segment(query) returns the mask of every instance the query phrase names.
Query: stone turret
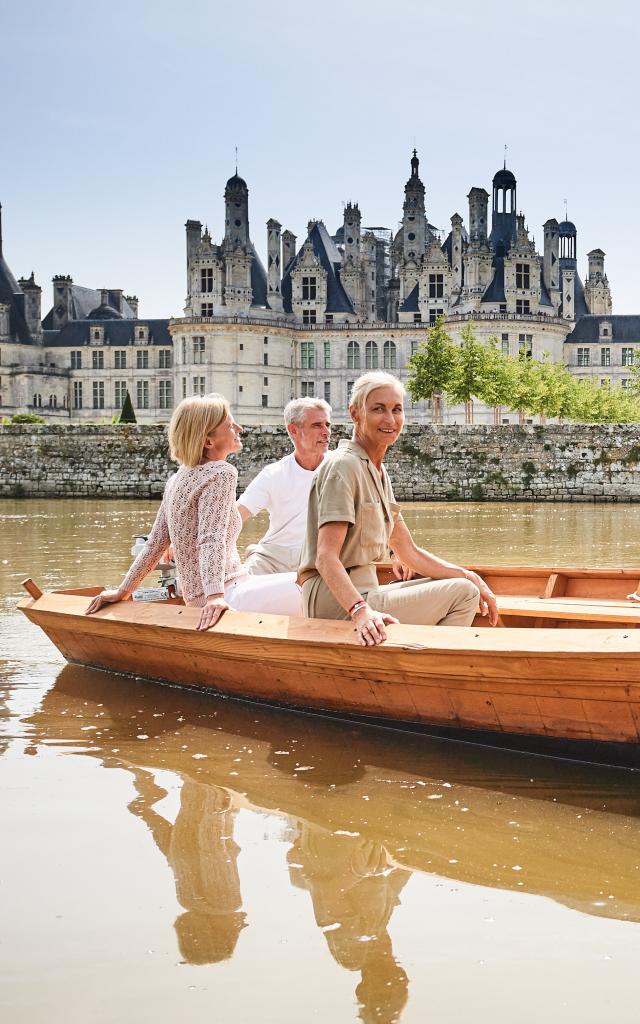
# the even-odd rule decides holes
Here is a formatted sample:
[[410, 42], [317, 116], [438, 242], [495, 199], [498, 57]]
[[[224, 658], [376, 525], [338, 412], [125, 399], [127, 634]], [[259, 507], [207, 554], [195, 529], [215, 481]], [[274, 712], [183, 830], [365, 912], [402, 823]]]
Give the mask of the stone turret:
[[456, 212], [451, 218], [451, 276], [452, 298], [460, 293], [462, 282], [462, 229], [463, 221], [461, 216]]
[[411, 161], [411, 175], [405, 186], [405, 200], [403, 206], [402, 235], [404, 260], [418, 261], [425, 252], [427, 244], [427, 221], [425, 209], [425, 187], [419, 176], [419, 161], [415, 148]]
[[469, 238], [471, 245], [476, 244], [483, 244], [487, 242], [488, 204], [489, 196], [485, 189], [477, 187], [473, 187], [468, 194], [469, 206]]
[[225, 233], [224, 240], [226, 248], [246, 248], [249, 244], [248, 187], [245, 181], [236, 173], [227, 182], [224, 195], [225, 203]]
[[35, 283], [34, 276], [33, 270], [29, 279], [20, 279], [18, 283], [24, 295], [24, 314], [27, 327], [31, 336], [35, 339], [40, 339], [42, 335], [41, 298], [41, 288]]
[[268, 289], [267, 299], [270, 309], [275, 312], [282, 312], [283, 306], [281, 291], [281, 225], [276, 219], [269, 219], [267, 223], [267, 251], [268, 255], [267, 266]]
[[610, 315], [612, 311], [612, 300], [607, 277], [604, 268], [605, 253], [600, 249], [594, 249], [588, 253], [588, 274], [585, 284], [585, 298], [591, 314], [598, 315]]
[[294, 257], [296, 253], [296, 235], [289, 230], [285, 230], [282, 234], [282, 269], [284, 274], [290, 262]]
[[73, 303], [72, 296], [73, 280], [71, 276], [57, 275], [53, 279], [53, 328], [57, 330], [66, 325], [72, 318]]

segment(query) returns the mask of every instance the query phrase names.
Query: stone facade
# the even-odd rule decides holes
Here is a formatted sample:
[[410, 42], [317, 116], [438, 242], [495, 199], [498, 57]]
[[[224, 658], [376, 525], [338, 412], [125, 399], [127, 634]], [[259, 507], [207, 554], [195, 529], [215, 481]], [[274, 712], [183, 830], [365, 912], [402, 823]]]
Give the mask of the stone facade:
[[[635, 426], [549, 426], [545, 427], [429, 426], [408, 426], [398, 443], [390, 450], [386, 462], [398, 500], [640, 502], [640, 428]], [[165, 429], [161, 426], [112, 427], [88, 425], [16, 426], [0, 427], [0, 497], [159, 498], [174, 466], [168, 456]], [[290, 441], [282, 426], [248, 428], [244, 436], [244, 449], [235, 458], [242, 490], [264, 465], [292, 451]], [[351, 432], [344, 426], [335, 428], [333, 442]]]
[[[278, 425], [285, 402], [296, 395], [313, 395], [330, 401], [337, 421], [347, 421], [351, 381], [367, 369], [386, 368], [405, 381], [411, 372], [407, 362], [439, 315], [455, 341], [469, 321], [482, 341], [496, 336], [505, 353], [563, 361], [579, 376], [596, 376], [605, 383], [629, 383], [629, 366], [640, 343], [640, 317], [614, 316], [602, 249], [591, 249], [584, 286], [577, 271], [577, 229], [571, 221], [546, 220], [543, 253], [538, 252], [516, 204], [516, 177], [505, 166], [494, 175], [491, 194], [477, 185], [468, 192], [468, 225], [456, 211], [447, 235], [429, 222], [427, 190], [420, 176], [420, 162], [414, 149], [399, 231], [363, 227], [359, 204], [347, 202], [339, 228], [332, 236], [321, 220], [310, 220], [302, 244], [273, 217], [266, 224], [267, 269], [261, 262], [250, 233], [248, 184], [236, 173], [227, 181], [224, 193], [224, 235], [218, 244], [198, 219], [186, 221], [186, 298], [183, 317], [166, 320], [140, 319], [137, 298], [114, 288], [96, 291], [75, 285], [69, 276], [54, 277], [52, 310], [41, 319], [41, 291], [33, 276], [16, 282], [2, 256], [0, 224], [0, 415], [35, 410], [51, 422], [108, 421], [117, 414], [129, 390], [139, 423], [166, 422], [180, 398], [217, 389], [227, 395], [240, 422]], [[421, 402], [407, 408], [409, 422], [430, 423], [430, 404]], [[445, 423], [465, 420], [463, 407], [445, 409]], [[477, 408], [477, 422], [493, 422], [492, 410]], [[503, 423], [516, 422], [517, 413], [504, 414]]]

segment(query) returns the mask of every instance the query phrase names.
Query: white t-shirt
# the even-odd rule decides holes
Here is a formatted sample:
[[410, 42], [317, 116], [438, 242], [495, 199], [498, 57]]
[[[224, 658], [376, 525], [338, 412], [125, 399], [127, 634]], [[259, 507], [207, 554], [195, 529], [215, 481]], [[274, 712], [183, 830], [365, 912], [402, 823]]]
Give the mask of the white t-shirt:
[[266, 509], [269, 513], [269, 527], [261, 542], [275, 545], [286, 548], [301, 548], [306, 531], [308, 499], [314, 472], [301, 467], [295, 459], [296, 454], [292, 453], [282, 459], [263, 468], [239, 498], [237, 503], [243, 505], [253, 516]]

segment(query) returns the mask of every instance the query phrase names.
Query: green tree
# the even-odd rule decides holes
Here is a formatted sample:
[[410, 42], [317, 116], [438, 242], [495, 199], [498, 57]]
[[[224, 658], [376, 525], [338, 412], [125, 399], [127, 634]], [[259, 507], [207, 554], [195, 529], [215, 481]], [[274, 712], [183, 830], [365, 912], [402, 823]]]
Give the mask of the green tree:
[[42, 416], [32, 413], [18, 413], [11, 416], [10, 422], [13, 424], [44, 424], [45, 420]]
[[446, 389], [448, 399], [453, 404], [465, 403], [465, 423], [473, 423], [473, 399], [481, 397], [488, 368], [487, 351], [487, 346], [478, 340], [472, 323], [468, 323], [461, 332], [461, 341], [460, 346], [456, 351], [456, 358], [451, 379]]
[[120, 415], [118, 422], [120, 424], [135, 424], [137, 421], [130, 396], [128, 390], [127, 390]]
[[538, 414], [542, 423], [547, 417], [564, 419], [570, 414], [572, 403], [572, 393], [575, 386], [575, 380], [564, 365], [552, 362], [545, 353], [541, 361], [537, 361], [534, 369], [536, 378], [536, 386], [534, 390], [531, 411]]
[[485, 351], [485, 367], [481, 387], [477, 394], [478, 399], [494, 409], [494, 423], [499, 425], [501, 421], [501, 410], [503, 406], [508, 405], [511, 391], [512, 374], [510, 357], [501, 351], [500, 342], [495, 334], [488, 339]]
[[517, 358], [509, 360], [509, 397], [506, 404], [510, 410], [518, 412], [520, 424], [524, 424], [525, 414], [534, 412], [539, 400], [540, 382], [536, 362], [531, 358], [521, 353]]
[[447, 391], [452, 380], [456, 365], [457, 351], [450, 337], [445, 331], [442, 318], [438, 318], [435, 325], [428, 330], [426, 342], [422, 343], [407, 362], [412, 373], [408, 380], [407, 385], [413, 401], [432, 400], [432, 418], [434, 422], [441, 422], [441, 393]]

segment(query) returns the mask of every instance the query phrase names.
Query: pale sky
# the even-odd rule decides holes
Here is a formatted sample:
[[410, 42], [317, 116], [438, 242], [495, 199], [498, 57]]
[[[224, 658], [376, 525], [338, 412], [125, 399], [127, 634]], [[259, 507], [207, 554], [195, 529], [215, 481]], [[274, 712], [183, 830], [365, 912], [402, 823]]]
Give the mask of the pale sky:
[[0, 0], [0, 76], [4, 93], [0, 179], [5, 259], [17, 277], [34, 273], [43, 290], [43, 314], [51, 307], [51, 277], [61, 272], [83, 286], [119, 288], [139, 296], [141, 317], [181, 316], [186, 292], [184, 224], [188, 218], [206, 222], [216, 243], [223, 237], [223, 187], [236, 166], [249, 185], [251, 236], [264, 261], [267, 219], [274, 216], [303, 242], [308, 219], [322, 219], [332, 233], [341, 222], [343, 201], [359, 201], [364, 225], [398, 226], [413, 145], [417, 147], [430, 222], [448, 231], [454, 211], [468, 223], [467, 193], [473, 185], [489, 190], [508, 144], [507, 164], [518, 180], [517, 201], [541, 252], [543, 221], [564, 218], [564, 199], [578, 231], [578, 268], [584, 281], [588, 250], [602, 247], [616, 313], [640, 313], [637, 257], [640, 229], [637, 195], [640, 38], [636, 5], [618, 0], [538, 0], [536, 4], [461, 1], [434, 4], [428, 0], [326, 0], [322, 3], [200, 0], [109, 0], [32, 0], [25, 6]]

